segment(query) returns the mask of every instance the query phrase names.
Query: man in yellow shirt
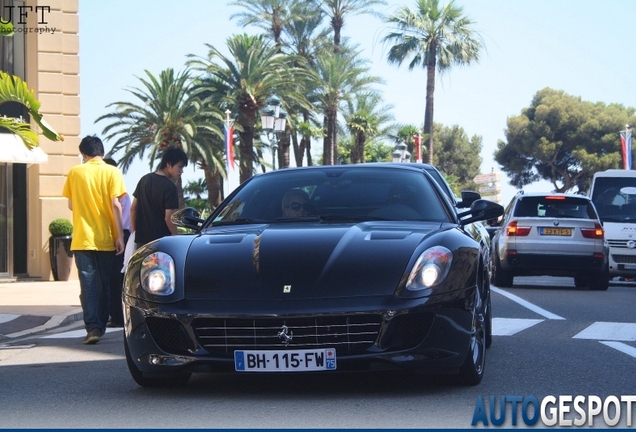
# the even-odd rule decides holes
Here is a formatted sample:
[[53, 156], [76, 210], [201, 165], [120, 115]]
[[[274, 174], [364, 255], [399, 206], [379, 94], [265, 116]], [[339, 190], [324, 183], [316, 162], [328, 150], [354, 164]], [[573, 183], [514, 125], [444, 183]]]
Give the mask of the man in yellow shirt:
[[84, 163], [75, 166], [69, 171], [63, 190], [63, 196], [68, 198], [68, 204], [73, 213], [73, 237], [71, 245], [77, 267], [81, 290], [80, 298], [87, 335], [84, 339], [83, 344], [96, 344], [104, 334], [109, 315], [109, 283], [114, 257], [124, 252], [122, 221], [122, 211], [119, 199], [126, 191], [122, 175], [117, 168], [103, 162], [104, 149], [102, 141], [94, 135], [82, 139], [79, 148]]

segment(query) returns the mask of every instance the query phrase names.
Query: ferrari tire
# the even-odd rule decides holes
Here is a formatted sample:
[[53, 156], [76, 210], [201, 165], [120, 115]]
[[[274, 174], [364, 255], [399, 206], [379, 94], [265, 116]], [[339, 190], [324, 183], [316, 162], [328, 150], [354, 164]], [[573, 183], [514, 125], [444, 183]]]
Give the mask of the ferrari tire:
[[485, 304], [482, 300], [480, 290], [477, 288], [473, 316], [471, 334], [468, 352], [459, 372], [458, 377], [459, 383], [463, 385], [476, 385], [481, 382], [484, 374], [486, 351], [486, 333]]
[[496, 252], [493, 256], [493, 263], [494, 261], [493, 269], [493, 273], [492, 282], [495, 286], [500, 287], [512, 287], [513, 283], [514, 277], [512, 273], [503, 269], [501, 266], [500, 261]]
[[130, 353], [127, 342], [124, 336], [124, 346], [127, 365], [130, 373], [135, 382], [142, 387], [176, 387], [184, 385], [189, 381], [191, 374], [189, 373], [174, 373], [149, 376], [145, 376], [142, 371], [139, 370], [135, 364]]

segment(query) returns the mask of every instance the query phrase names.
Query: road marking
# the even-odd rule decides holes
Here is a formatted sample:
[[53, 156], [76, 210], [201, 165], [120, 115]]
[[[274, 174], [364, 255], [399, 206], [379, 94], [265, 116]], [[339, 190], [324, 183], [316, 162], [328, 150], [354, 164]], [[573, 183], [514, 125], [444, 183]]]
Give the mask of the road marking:
[[511, 336], [521, 331], [531, 327], [545, 320], [541, 319], [527, 319], [505, 318], [492, 318], [492, 334], [495, 336]]
[[602, 341], [636, 341], [636, 324], [632, 323], [604, 322], [596, 322], [573, 337], [573, 338], [586, 339], [590, 339]]
[[4, 314], [0, 314], [0, 323], [5, 323], [13, 320], [17, 318], [22, 315]]
[[515, 295], [503, 290], [493, 286], [491, 286], [491, 291], [492, 291], [506, 297], [524, 307], [548, 319], [557, 320], [565, 320], [565, 318], [561, 317], [531, 303]]
[[[86, 331], [82, 329], [83, 330], [76, 330], [55, 334], [44, 336], [41, 338], [46, 339], [55, 339], [78, 338], [82, 338], [86, 336]], [[105, 333], [109, 333], [119, 331], [123, 331], [123, 328], [107, 328]]]
[[636, 348], [633, 347], [625, 344], [621, 342], [603, 341], [600, 341], [600, 343], [624, 353], [633, 357], [636, 358]]

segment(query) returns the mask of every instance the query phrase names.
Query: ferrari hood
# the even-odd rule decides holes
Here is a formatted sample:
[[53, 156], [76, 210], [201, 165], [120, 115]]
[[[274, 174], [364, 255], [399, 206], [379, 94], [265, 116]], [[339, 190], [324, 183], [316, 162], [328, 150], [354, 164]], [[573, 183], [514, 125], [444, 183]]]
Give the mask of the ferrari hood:
[[213, 228], [194, 240], [187, 255], [185, 270], [185, 293], [187, 299], [294, 299], [327, 298], [393, 294], [417, 246], [441, 226], [437, 223], [419, 223], [415, 226], [406, 222], [366, 222], [357, 224], [279, 224]]

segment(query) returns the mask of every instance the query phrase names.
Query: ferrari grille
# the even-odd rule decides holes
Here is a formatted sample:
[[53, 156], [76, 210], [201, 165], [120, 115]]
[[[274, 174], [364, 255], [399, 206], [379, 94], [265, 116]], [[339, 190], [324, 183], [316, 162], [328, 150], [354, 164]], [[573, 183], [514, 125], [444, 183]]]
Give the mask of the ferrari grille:
[[[278, 349], [286, 347], [292, 349], [304, 349], [326, 347], [335, 347], [339, 353], [362, 351], [373, 345], [377, 338], [381, 323], [381, 315], [354, 315], [352, 316], [330, 316], [307, 318], [294, 318], [235, 319], [217, 318], [196, 318], [192, 323], [199, 344], [211, 353], [231, 353], [235, 350], [248, 349]], [[292, 338], [285, 343], [279, 335], [284, 325], [286, 329], [286, 334]]]

